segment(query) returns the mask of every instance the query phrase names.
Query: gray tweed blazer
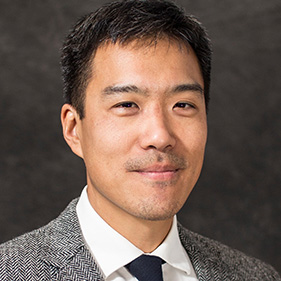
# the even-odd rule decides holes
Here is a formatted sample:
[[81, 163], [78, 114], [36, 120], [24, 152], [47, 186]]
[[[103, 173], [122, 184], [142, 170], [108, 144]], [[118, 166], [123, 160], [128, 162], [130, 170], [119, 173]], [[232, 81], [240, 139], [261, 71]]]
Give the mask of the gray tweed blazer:
[[[19, 280], [30, 281], [36, 280], [41, 281], [50, 280], [73, 281], [92, 280], [94, 281], [103, 280], [100, 270], [92, 257], [83, 240], [76, 213], [76, 209], [77, 199], [75, 199], [68, 206], [60, 216], [45, 226], [0, 245], [0, 280], [3, 281]], [[271, 266], [267, 265], [256, 259], [248, 257], [236, 250], [231, 249], [219, 243], [189, 231], [178, 225], [181, 241], [189, 256], [199, 280], [260, 280], [264, 281], [269, 280], [281, 280], [279, 275]]]

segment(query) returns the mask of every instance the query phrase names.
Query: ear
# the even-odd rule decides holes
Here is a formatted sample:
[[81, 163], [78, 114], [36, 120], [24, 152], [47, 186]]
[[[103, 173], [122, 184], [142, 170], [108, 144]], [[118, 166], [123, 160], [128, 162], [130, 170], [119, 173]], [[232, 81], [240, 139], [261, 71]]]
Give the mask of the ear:
[[79, 115], [75, 109], [69, 104], [65, 104], [62, 106], [61, 113], [61, 120], [63, 132], [63, 135], [65, 140], [73, 152], [80, 157], [83, 158], [83, 155], [81, 147], [81, 143], [79, 135], [79, 131], [78, 128], [81, 122]]

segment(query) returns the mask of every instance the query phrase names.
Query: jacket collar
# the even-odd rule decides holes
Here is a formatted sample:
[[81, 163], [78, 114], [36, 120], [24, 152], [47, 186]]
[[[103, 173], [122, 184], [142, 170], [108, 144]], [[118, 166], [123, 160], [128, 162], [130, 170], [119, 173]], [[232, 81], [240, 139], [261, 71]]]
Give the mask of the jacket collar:
[[233, 272], [234, 268], [229, 268], [226, 261], [226, 252], [230, 257], [229, 248], [213, 240], [192, 232], [184, 228], [178, 223], [178, 226], [180, 239], [192, 263], [198, 279], [199, 281], [216, 280], [228, 280], [229, 277], [228, 272]]
[[95, 262], [87, 248], [83, 239], [79, 223], [76, 212], [76, 207], [78, 199], [74, 199], [61, 214], [42, 229], [44, 240], [44, 247], [42, 247], [42, 260], [51, 267], [51, 274], [55, 280], [93, 280], [97, 281], [103, 280], [101, 272], [98, 266]]

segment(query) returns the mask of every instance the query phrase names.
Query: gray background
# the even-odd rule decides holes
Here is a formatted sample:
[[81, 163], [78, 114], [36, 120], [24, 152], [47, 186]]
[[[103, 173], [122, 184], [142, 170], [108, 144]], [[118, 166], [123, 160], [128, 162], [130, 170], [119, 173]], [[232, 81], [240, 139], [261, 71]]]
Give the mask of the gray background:
[[[281, 68], [281, 0], [197, 0], [191, 1], [177, 0], [179, 4], [185, 6], [187, 11], [198, 16], [207, 28], [212, 39], [214, 50], [210, 111], [208, 116], [209, 128], [209, 137], [203, 174], [179, 216], [181, 222], [190, 229], [218, 240], [268, 262], [281, 272], [280, 221], [280, 144]], [[98, 7], [104, 1], [52, 0], [0, 0], [0, 7], [0, 159], [0, 185], [1, 189], [0, 206], [0, 241], [4, 241], [46, 223], [59, 214], [71, 199], [79, 195], [85, 183], [83, 162], [72, 154], [62, 138], [59, 116], [62, 102], [62, 86], [60, 77], [59, 56], [61, 43], [68, 30], [76, 18]]]

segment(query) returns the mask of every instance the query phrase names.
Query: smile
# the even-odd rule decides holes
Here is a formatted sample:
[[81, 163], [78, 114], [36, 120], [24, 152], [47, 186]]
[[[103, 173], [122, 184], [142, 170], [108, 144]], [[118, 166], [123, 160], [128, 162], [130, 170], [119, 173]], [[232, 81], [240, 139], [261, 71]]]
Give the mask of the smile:
[[175, 177], [179, 170], [179, 169], [172, 167], [166, 167], [157, 166], [153, 167], [149, 167], [144, 169], [137, 170], [134, 172], [136, 172], [140, 175], [151, 180], [160, 181], [167, 181], [171, 180]]

